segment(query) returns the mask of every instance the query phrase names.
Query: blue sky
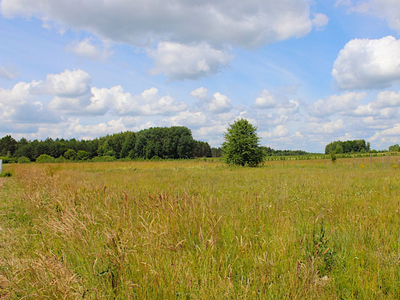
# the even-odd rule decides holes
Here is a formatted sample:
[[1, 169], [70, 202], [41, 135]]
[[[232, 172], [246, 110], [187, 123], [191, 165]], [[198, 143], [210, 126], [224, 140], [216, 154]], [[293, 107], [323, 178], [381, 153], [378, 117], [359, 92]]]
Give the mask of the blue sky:
[[10, 133], [14, 138], [43, 139], [50, 137], [88, 139], [128, 130], [136, 131], [155, 126], [188, 126], [196, 139], [206, 141], [217, 147], [221, 145], [225, 129], [238, 118], [245, 118], [257, 126], [262, 145], [278, 149], [299, 149], [323, 153], [325, 145], [335, 140], [364, 139], [371, 142], [372, 149], [384, 149], [400, 141], [400, 1], [386, 0], [314, 0], [253, 0], [243, 1], [125, 0], [0, 0], [0, 137]]

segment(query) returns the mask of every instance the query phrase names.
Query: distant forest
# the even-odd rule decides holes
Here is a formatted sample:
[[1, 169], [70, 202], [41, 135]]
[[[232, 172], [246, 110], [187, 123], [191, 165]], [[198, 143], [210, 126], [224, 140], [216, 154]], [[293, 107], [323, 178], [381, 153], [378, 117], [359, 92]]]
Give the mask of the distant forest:
[[[156, 127], [143, 130], [135, 133], [130, 131], [113, 134], [91, 140], [61, 139], [29, 140], [22, 138], [18, 141], [14, 139], [11, 135], [7, 135], [0, 139], [0, 157], [5, 162], [27, 162], [36, 161], [40, 162], [85, 161], [110, 161], [122, 159], [141, 159], [145, 160], [170, 159], [185, 159], [199, 157], [222, 157], [222, 149], [212, 147], [206, 142], [194, 140], [189, 128], [177, 126], [175, 127]], [[310, 154], [300, 150], [275, 150], [269, 147], [260, 147], [266, 152], [266, 156], [282, 156], [305, 155]]]
[[105, 161], [119, 159], [184, 159], [198, 157], [204, 157], [221, 156], [221, 151], [217, 148], [212, 149], [207, 142], [197, 141], [193, 139], [191, 131], [185, 127], [174, 127], [166, 128], [155, 127], [139, 131], [137, 133], [129, 131], [114, 134], [92, 140], [60, 139], [54, 139], [48, 138], [43, 141], [36, 140], [30, 141], [24, 138], [17, 141], [9, 135], [3, 137], [0, 141], [0, 156], [22, 162], [35, 161], [39, 160], [44, 161], [51, 161], [51, 159], [60, 159], [86, 161], [95, 159]]
[[[27, 141], [24, 137], [17, 141], [11, 135], [7, 135], [0, 139], [0, 158], [5, 162], [30, 162], [34, 161], [41, 162], [84, 161], [111, 161], [123, 159], [128, 160], [186, 159], [199, 157], [222, 157], [222, 148], [212, 148], [207, 142], [194, 140], [189, 128], [181, 126], [173, 127], [155, 127], [135, 132], [130, 131], [113, 134], [91, 140], [61, 139], [52, 139]], [[325, 154], [357, 153], [370, 152], [370, 144], [364, 140], [355, 140], [351, 141], [336, 141], [326, 145]], [[269, 147], [261, 146], [266, 156], [298, 156], [316, 154], [300, 150], [275, 150]], [[389, 151], [400, 151], [399, 144], [389, 147]]]
[[267, 156], [296, 156], [314, 154], [301, 150], [275, 150], [269, 147], [266, 147], [262, 146], [261, 148], [265, 151]]
[[329, 154], [333, 153], [337, 154], [348, 153], [361, 153], [370, 152], [370, 143], [365, 141], [366, 140], [349, 140], [344, 142], [340, 141], [335, 141], [325, 146], [325, 154]]

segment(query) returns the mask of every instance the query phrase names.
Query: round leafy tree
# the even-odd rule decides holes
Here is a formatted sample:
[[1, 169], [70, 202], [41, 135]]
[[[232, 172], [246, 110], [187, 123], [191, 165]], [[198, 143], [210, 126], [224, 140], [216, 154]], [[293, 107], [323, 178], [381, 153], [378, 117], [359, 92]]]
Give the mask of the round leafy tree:
[[263, 161], [264, 153], [259, 146], [259, 138], [256, 133], [257, 128], [251, 124], [245, 119], [240, 119], [231, 124], [224, 136], [224, 142], [222, 146], [223, 153], [223, 157], [226, 163], [230, 164], [255, 167], [256, 166]]

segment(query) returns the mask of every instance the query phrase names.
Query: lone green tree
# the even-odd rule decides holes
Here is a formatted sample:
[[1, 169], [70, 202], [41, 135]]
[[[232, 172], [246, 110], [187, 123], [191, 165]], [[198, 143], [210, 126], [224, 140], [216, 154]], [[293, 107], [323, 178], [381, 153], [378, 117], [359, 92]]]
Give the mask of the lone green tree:
[[240, 119], [231, 124], [224, 135], [224, 142], [222, 146], [223, 156], [226, 163], [235, 165], [248, 166], [254, 167], [263, 161], [264, 153], [259, 144], [259, 138], [256, 133], [257, 128], [251, 124], [245, 119]]

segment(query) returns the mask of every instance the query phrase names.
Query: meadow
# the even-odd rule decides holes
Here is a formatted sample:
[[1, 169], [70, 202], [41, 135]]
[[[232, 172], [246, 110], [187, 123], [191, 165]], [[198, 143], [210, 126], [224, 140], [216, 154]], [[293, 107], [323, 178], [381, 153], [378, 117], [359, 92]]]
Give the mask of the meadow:
[[37, 164], [11, 164], [3, 167], [14, 176], [2, 180], [0, 188], [0, 299], [400, 299], [400, 191], [399, 158], [394, 157], [388, 165], [385, 159], [374, 157], [371, 164], [370, 158], [339, 159], [334, 163], [329, 160], [270, 161], [257, 168], [230, 167], [216, 160], [195, 160], [143, 162]]

